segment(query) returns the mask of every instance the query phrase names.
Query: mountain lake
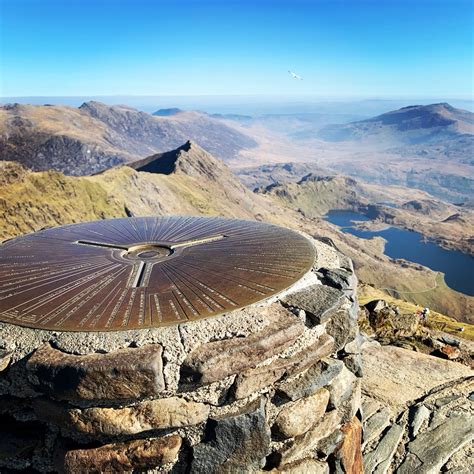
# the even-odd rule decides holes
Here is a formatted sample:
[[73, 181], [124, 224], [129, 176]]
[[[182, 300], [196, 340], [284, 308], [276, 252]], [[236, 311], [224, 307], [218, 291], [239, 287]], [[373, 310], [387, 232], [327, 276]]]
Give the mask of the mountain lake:
[[342, 232], [346, 232], [361, 238], [369, 239], [378, 235], [386, 240], [385, 249], [385, 254], [391, 258], [396, 259], [400, 258], [426, 266], [433, 270], [444, 273], [447, 285], [453, 289], [474, 297], [474, 257], [456, 250], [447, 250], [433, 242], [425, 241], [423, 236], [419, 233], [396, 227], [389, 227], [385, 229], [376, 231], [369, 231], [357, 229], [352, 221], [370, 221], [369, 217], [357, 212], [342, 210], [332, 210], [326, 214], [325, 219], [333, 224], [339, 226]]

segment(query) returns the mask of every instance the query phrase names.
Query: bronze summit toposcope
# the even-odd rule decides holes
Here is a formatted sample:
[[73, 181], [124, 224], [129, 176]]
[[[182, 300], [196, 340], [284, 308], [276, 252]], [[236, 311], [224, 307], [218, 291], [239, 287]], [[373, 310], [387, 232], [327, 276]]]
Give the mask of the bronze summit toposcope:
[[0, 245], [0, 321], [34, 328], [64, 331], [106, 331], [158, 327], [210, 317], [240, 308], [275, 295], [295, 283], [311, 268], [315, 257], [313, 245], [304, 236], [285, 228], [263, 223], [219, 218], [193, 217], [144, 217], [113, 219], [56, 227], [10, 240]]

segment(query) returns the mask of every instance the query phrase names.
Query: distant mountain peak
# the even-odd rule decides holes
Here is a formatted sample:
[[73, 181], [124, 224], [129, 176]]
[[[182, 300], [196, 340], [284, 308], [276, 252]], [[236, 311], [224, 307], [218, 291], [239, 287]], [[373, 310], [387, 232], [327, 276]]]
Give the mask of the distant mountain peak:
[[163, 153], [159, 153], [138, 161], [126, 165], [138, 171], [167, 175], [176, 174], [185, 174], [191, 176], [195, 176], [204, 177], [208, 179], [217, 180], [221, 178], [223, 174], [230, 175], [230, 172], [221, 160], [216, 158], [206, 151], [193, 141], [188, 140], [181, 146], [173, 150]]
[[176, 115], [183, 112], [183, 110], [179, 108], [173, 107], [175, 108], [166, 108], [160, 109], [152, 113], [154, 114], [151, 115], [158, 116], [171, 116]]
[[402, 144], [412, 144], [435, 143], [456, 139], [463, 135], [474, 135], [474, 114], [468, 111], [456, 108], [445, 102], [426, 105], [412, 105], [395, 110], [367, 119], [346, 124], [324, 126], [319, 132], [319, 138], [329, 141], [367, 141], [379, 146], [394, 146]]

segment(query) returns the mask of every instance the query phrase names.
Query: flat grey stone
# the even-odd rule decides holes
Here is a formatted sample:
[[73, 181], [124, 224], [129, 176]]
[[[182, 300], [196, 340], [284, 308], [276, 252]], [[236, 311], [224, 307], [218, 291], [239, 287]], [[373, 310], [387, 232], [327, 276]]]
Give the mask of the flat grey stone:
[[362, 405], [363, 421], [366, 421], [381, 408], [381, 404], [379, 402], [372, 398], [365, 396], [364, 396], [362, 401]]
[[341, 370], [331, 382], [329, 386], [330, 398], [329, 402], [329, 406], [335, 408], [340, 408], [343, 403], [350, 397], [354, 390], [356, 378], [354, 374], [349, 370], [345, 366]]
[[355, 287], [356, 280], [352, 272], [342, 269], [334, 269], [322, 268], [318, 270], [323, 276], [323, 283], [332, 287], [342, 290], [350, 289]]
[[340, 430], [336, 430], [331, 434], [327, 437], [323, 439], [319, 442], [317, 447], [318, 455], [326, 458], [333, 453], [343, 439], [343, 435]]
[[324, 285], [314, 285], [301, 291], [296, 292], [282, 298], [282, 303], [286, 306], [292, 307], [304, 310], [306, 314], [314, 324], [320, 324], [326, 322], [342, 304], [344, 297], [343, 292]]
[[390, 423], [391, 411], [388, 407], [384, 407], [383, 409], [378, 412], [374, 414], [363, 424], [364, 428], [364, 440], [363, 447], [379, 436]]
[[413, 419], [410, 424], [411, 433], [413, 437], [417, 436], [421, 427], [425, 421], [429, 419], [431, 412], [425, 405], [421, 405], [416, 408], [414, 414]]
[[448, 461], [451, 456], [474, 438], [474, 418], [467, 416], [453, 416], [434, 428], [419, 434], [414, 440], [408, 444], [408, 453], [412, 456], [407, 456], [407, 459], [402, 463], [397, 472], [400, 474], [410, 474], [414, 472], [413, 468], [416, 460], [418, 464], [415, 469], [417, 474], [426, 474], [437, 473], [444, 464]]
[[314, 394], [317, 390], [330, 384], [335, 377], [342, 371], [344, 365], [341, 361], [327, 358], [329, 359], [324, 359], [311, 367], [299, 378], [286, 380], [277, 386], [277, 392], [293, 401]]
[[452, 346], [459, 347], [460, 345], [460, 341], [457, 339], [445, 335], [440, 337], [439, 336], [438, 340], [444, 343]]
[[369, 453], [364, 456], [364, 462], [365, 472], [368, 474], [374, 473], [375, 474], [385, 474], [388, 470], [395, 452], [404, 434], [404, 427], [395, 423], [383, 437], [375, 449], [375, 450]]
[[305, 457], [316, 450], [320, 441], [326, 438], [335, 432], [340, 425], [341, 419], [340, 413], [336, 410], [333, 410], [326, 413], [320, 422], [311, 430], [302, 435], [295, 438], [292, 444], [285, 446], [282, 450], [277, 453], [278, 463], [277, 467], [292, 463]]
[[335, 351], [338, 352], [344, 348], [346, 344], [357, 336], [358, 332], [358, 326], [357, 319], [352, 316], [350, 311], [346, 309], [340, 309], [335, 312], [329, 320], [326, 327], [327, 333], [333, 337], [335, 341]]
[[346, 344], [344, 348], [344, 352], [347, 354], [359, 354], [361, 351], [361, 345], [363, 341], [364, 338], [358, 333], [354, 339]]
[[437, 408], [441, 408], [459, 399], [463, 396], [459, 394], [453, 394], [440, 398], [435, 401], [435, 405]]
[[269, 451], [270, 439], [270, 431], [265, 422], [265, 413], [262, 402], [254, 411], [220, 419], [212, 419], [207, 423], [205, 437], [206, 441], [193, 447], [193, 459], [190, 472], [198, 474], [225, 473], [229, 474], [260, 471], [265, 463], [265, 458]]
[[350, 355], [349, 355], [344, 358], [344, 362], [347, 368], [355, 375], [359, 378], [363, 377], [363, 371], [362, 358], [361, 354], [352, 354]]

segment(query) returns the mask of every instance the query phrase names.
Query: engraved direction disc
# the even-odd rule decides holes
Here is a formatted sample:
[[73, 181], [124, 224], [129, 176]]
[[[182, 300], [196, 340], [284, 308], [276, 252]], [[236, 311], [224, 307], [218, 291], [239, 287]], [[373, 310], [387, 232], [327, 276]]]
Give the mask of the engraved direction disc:
[[45, 230], [8, 241], [0, 246], [0, 321], [35, 328], [65, 331], [112, 331], [165, 326], [209, 317], [240, 308], [269, 297], [292, 285], [310, 269], [314, 260], [314, 248], [308, 240], [296, 232], [277, 226], [249, 221], [199, 217], [145, 217], [113, 219], [65, 226]]

